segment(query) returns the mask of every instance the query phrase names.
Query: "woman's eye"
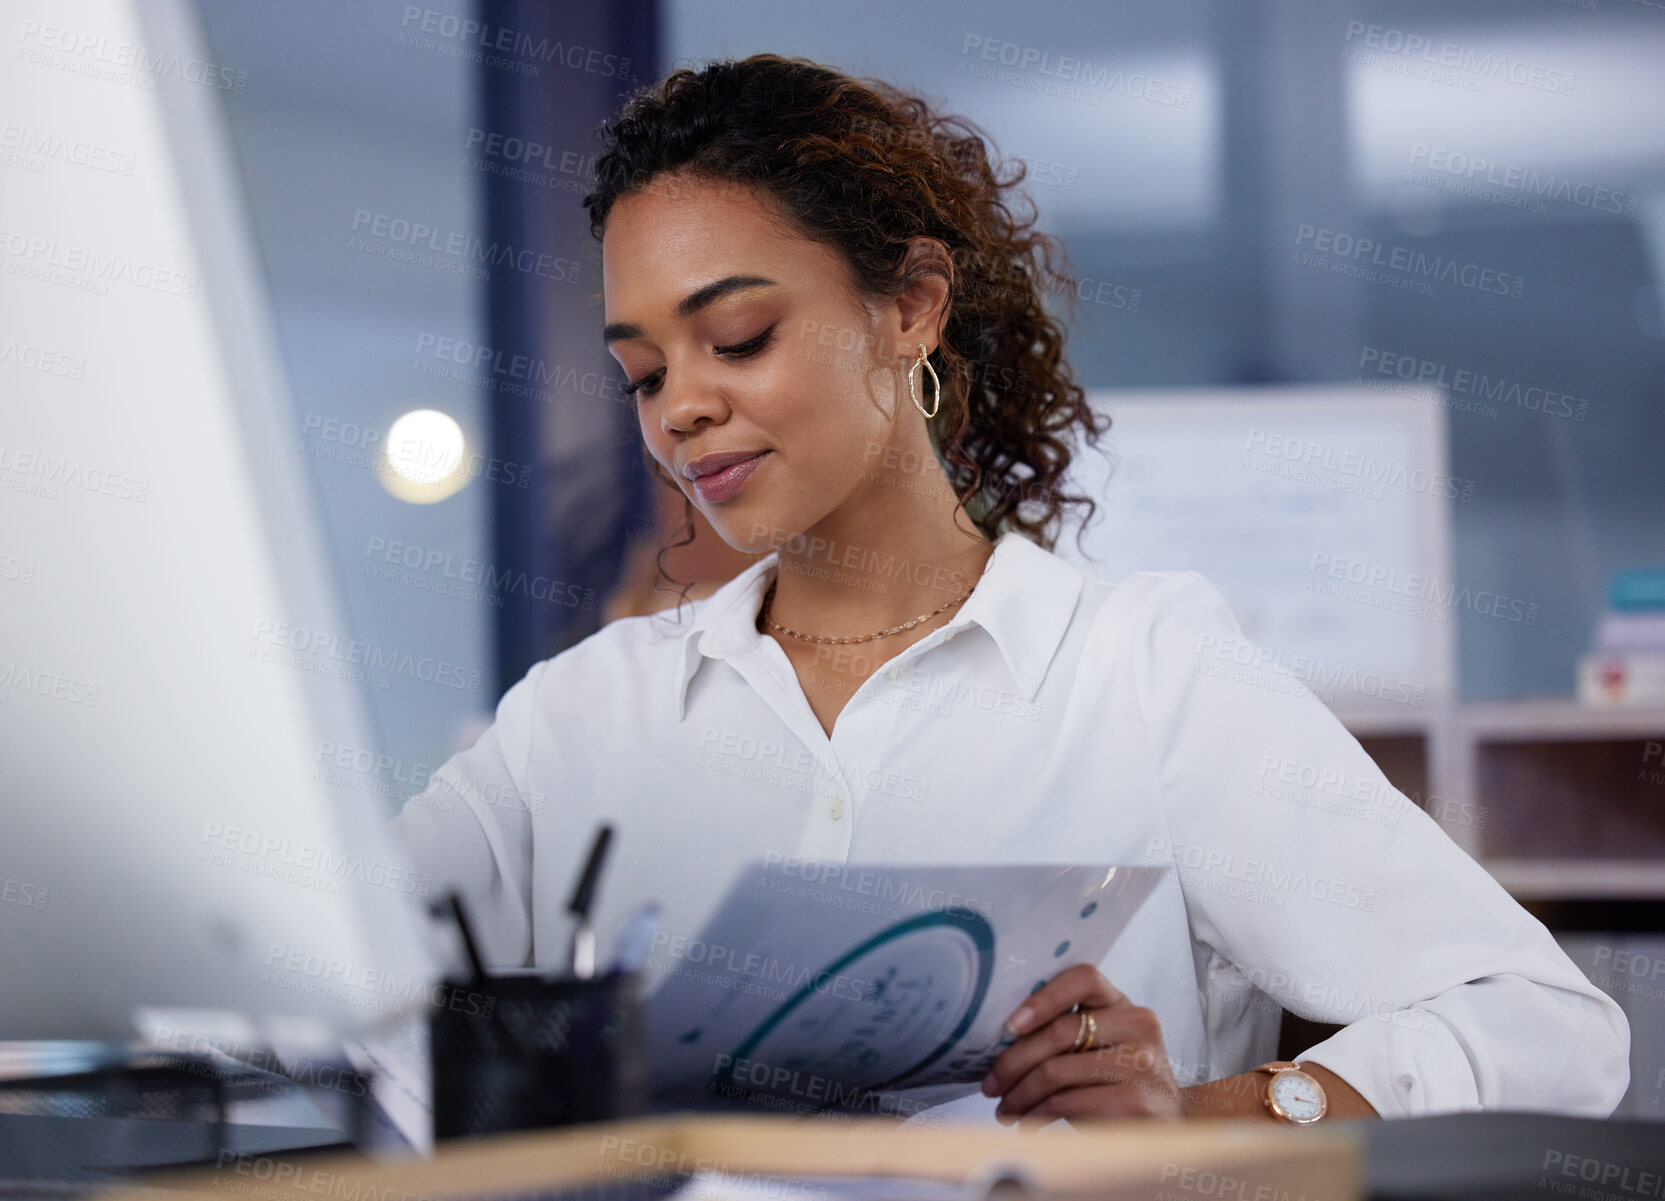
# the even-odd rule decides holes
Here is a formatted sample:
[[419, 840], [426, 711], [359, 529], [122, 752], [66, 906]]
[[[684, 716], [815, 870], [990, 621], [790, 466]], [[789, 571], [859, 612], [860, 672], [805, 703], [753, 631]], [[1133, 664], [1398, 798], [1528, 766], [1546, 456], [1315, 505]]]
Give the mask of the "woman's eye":
[[[744, 358], [756, 354], [767, 345], [778, 327], [778, 323], [769, 327], [757, 336], [745, 342], [730, 346], [713, 347], [714, 353], [728, 358]], [[633, 398], [657, 394], [664, 373], [662, 368], [637, 382], [628, 382], [621, 386], [622, 393]]]
[[662, 376], [663, 371], [653, 373], [639, 381], [632, 383], [628, 382], [622, 386], [622, 390], [626, 395], [634, 398], [643, 395], [651, 396], [657, 392], [658, 388], [657, 379]]
[[757, 336], [745, 342], [731, 346], [713, 348], [715, 353], [732, 358], [744, 358], [756, 353], [767, 345], [777, 327], [778, 323], [769, 327]]

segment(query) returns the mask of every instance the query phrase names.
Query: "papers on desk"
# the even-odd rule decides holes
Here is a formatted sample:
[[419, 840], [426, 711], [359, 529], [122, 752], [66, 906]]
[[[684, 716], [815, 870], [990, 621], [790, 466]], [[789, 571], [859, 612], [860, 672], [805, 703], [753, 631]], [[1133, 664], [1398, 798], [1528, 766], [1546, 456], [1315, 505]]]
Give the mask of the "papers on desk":
[[1161, 869], [1145, 867], [1015, 865], [862, 867], [786, 860], [757, 863], [735, 882], [698, 938], [658, 936], [643, 975], [656, 1108], [711, 1108], [746, 1103], [796, 1113], [831, 1111], [905, 1116], [973, 1092], [999, 1053], [1014, 1040], [1003, 1024], [1029, 994], [1070, 965], [1099, 964], [1154, 887]]

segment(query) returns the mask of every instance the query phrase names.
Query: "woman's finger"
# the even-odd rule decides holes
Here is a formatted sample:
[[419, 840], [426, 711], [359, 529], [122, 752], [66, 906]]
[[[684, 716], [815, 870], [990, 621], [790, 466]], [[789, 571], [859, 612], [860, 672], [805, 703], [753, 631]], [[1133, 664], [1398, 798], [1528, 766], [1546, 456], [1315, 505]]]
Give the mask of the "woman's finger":
[[1061, 972], [1043, 987], [1029, 996], [1007, 1021], [1007, 1028], [1013, 1033], [1021, 1036], [1052, 1020], [1077, 1005], [1087, 1008], [1109, 1008], [1126, 1001], [1126, 997], [1092, 965], [1078, 965]]
[[[1042, 1026], [1037, 1026], [1002, 1052], [982, 1080], [982, 1095], [1002, 1096], [1032, 1068], [1052, 1054], [1068, 1054], [1082, 1030], [1081, 1013], [1070, 1013], [1066, 1010]], [[1125, 1041], [1140, 1032], [1135, 1029], [1126, 1029], [1126, 1019], [1121, 1015], [1141, 1010], [1094, 970], [1103, 988], [1089, 989], [1090, 996], [1116, 996], [1118, 1002], [1107, 1008], [1084, 1007], [1092, 1014], [1091, 1045], [1098, 1048]]]
[[1002, 1100], [995, 1113], [996, 1119], [1005, 1125], [1019, 1119], [1060, 1090], [1072, 1090], [1103, 1083], [1096, 1075], [1091, 1053], [1078, 1055], [1066, 1054], [1046, 1058], [1027, 1071]]
[[[1111, 1120], [1122, 1118], [1159, 1116], [1154, 1114], [1148, 1097], [1131, 1083], [1093, 1085], [1064, 1089], [1053, 1093], [1044, 1101], [1025, 1114], [1019, 1123], [1020, 1127], [1041, 1126], [1059, 1119], [1069, 1120], [1073, 1122]], [[1160, 1116], [1176, 1116], [1164, 1112]]]
[[[1043, 1026], [1034, 1029], [1005, 1050], [996, 1060], [982, 1084], [982, 1092], [989, 1097], [1002, 1095], [1040, 1063], [1049, 1058], [1069, 1053], [1080, 1033], [1082, 1022], [1081, 1014], [1064, 1013]], [[1101, 1035], [1093, 1041], [1099, 1042]]]
[[[1074, 1033], [1059, 1052], [1030, 1062], [1023, 1070], [997, 1062], [996, 1067], [1012, 1074], [1003, 1076], [1001, 1116], [1017, 1116], [1038, 1105], [1056, 1088], [1121, 1082], [1140, 1074], [1140, 1064], [1146, 1073], [1156, 1068], [1157, 1054], [1151, 1049], [1153, 1034], [1160, 1048], [1160, 1033], [1151, 1010], [1126, 1003], [1111, 1010], [1093, 1012], [1097, 1028], [1092, 1050], [1071, 1054]], [[1001, 1058], [1012, 1055], [1022, 1044], [1010, 1048]], [[1076, 1021], [1080, 1019], [1067, 1015], [1059, 1021]], [[1146, 1056], [1135, 1054], [1142, 1049], [1150, 1051]]]

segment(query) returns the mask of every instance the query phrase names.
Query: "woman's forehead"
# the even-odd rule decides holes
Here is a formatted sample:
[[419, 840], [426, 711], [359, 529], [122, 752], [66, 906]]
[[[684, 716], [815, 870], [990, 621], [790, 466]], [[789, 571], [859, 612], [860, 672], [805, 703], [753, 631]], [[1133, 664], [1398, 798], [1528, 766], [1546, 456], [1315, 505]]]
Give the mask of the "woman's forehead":
[[706, 247], [767, 243], [785, 234], [757, 190], [737, 184], [676, 176], [660, 176], [644, 188], [621, 197], [610, 210], [602, 239], [603, 256], [648, 256], [670, 252], [687, 254]]
[[700, 180], [665, 189], [648, 188], [617, 201], [609, 214], [602, 243], [602, 274], [610, 321], [649, 313], [625, 313], [645, 304], [662, 309], [707, 283], [731, 275], [760, 275], [790, 283], [837, 267], [832, 251], [795, 231], [749, 187]]

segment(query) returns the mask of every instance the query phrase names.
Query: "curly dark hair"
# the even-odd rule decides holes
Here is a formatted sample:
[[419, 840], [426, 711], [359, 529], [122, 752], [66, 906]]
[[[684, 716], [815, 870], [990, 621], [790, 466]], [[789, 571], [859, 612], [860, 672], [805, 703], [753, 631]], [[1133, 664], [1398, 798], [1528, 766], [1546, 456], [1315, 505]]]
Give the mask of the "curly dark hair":
[[[946, 323], [931, 362], [941, 381], [941, 406], [930, 432], [938, 457], [967, 514], [990, 540], [1012, 527], [1051, 549], [1066, 505], [1097, 506], [1090, 497], [1061, 490], [1077, 434], [1096, 442], [1111, 420], [1091, 407], [1063, 358], [1064, 328], [1042, 305], [1047, 293], [1065, 293], [1073, 306], [1074, 287], [1061, 244], [1036, 230], [1037, 210], [1027, 194], [1012, 192], [1027, 174], [1023, 162], [991, 164], [986, 134], [963, 116], [935, 114], [926, 102], [875, 79], [855, 79], [803, 58], [761, 54], [678, 71], [633, 93], [618, 116], [601, 126], [595, 185], [583, 201], [598, 242], [613, 204], [670, 173], [760, 188], [804, 235], [839, 251], [863, 294], [890, 299], [930, 272], [950, 276]], [[922, 235], [945, 244], [954, 270], [945, 271], [940, 259], [906, 263], [909, 240]], [[660, 554], [693, 541], [693, 507], [684, 496], [687, 536]], [[647, 454], [649, 470], [674, 490], [676, 485]], [[1014, 194], [1029, 206], [1026, 218], [1013, 213]]]

